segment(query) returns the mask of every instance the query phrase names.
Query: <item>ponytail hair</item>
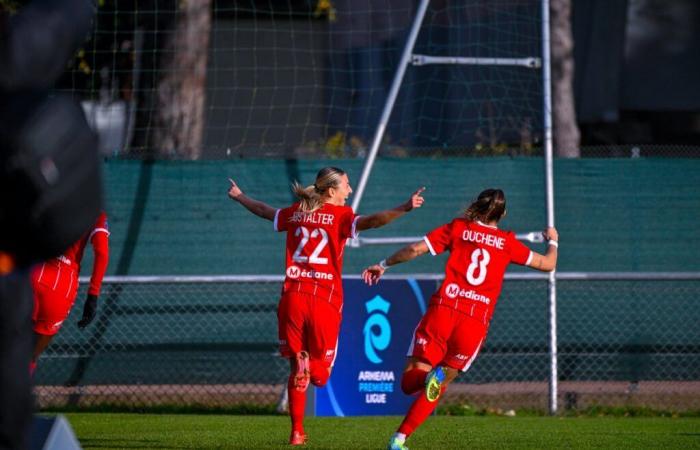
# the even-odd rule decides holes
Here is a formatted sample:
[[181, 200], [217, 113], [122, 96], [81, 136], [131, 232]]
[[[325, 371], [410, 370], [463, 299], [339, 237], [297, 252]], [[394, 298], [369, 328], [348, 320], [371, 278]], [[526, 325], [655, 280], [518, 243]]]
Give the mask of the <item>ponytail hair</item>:
[[323, 197], [330, 188], [336, 187], [340, 184], [341, 178], [345, 173], [343, 170], [335, 167], [327, 167], [320, 170], [317, 174], [316, 179], [314, 184], [304, 187], [296, 181], [292, 185], [292, 191], [300, 199], [300, 205], [299, 210], [305, 212], [311, 212], [321, 207], [324, 204]]
[[506, 201], [504, 192], [500, 189], [486, 189], [480, 193], [476, 200], [472, 202], [464, 212], [464, 217], [471, 221], [480, 221], [487, 223], [494, 221], [497, 222], [504, 216], [506, 209]]

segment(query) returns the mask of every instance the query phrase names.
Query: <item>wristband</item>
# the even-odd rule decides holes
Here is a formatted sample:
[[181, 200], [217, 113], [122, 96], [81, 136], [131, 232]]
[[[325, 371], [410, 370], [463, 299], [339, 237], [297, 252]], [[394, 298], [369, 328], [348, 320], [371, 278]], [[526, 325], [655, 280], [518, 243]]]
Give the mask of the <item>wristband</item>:
[[554, 240], [549, 240], [548, 243], [548, 245], [551, 245], [557, 248], [558, 248], [559, 244], [558, 246], [558, 241]]
[[387, 270], [389, 267], [386, 262], [386, 259], [382, 259], [378, 264], [383, 270]]

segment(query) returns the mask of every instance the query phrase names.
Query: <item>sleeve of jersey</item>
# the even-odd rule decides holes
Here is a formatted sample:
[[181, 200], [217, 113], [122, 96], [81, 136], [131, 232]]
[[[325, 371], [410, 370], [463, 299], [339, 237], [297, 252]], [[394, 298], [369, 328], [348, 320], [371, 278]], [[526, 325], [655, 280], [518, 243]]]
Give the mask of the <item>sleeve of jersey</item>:
[[359, 233], [357, 230], [357, 222], [361, 216], [356, 214], [351, 207], [347, 207], [344, 216], [342, 223], [342, 232], [344, 236], [354, 239], [358, 237]]
[[288, 207], [286, 208], [277, 210], [273, 222], [273, 227], [275, 231], [280, 232], [287, 231], [288, 227], [288, 221], [294, 209], [293, 207]]
[[517, 239], [513, 233], [510, 233], [510, 245], [511, 261], [517, 264], [522, 265], [528, 265], [532, 261], [533, 255], [532, 251], [525, 245]]
[[358, 221], [361, 216], [356, 214], [355, 215], [353, 211], [352, 221], [351, 232], [350, 237], [354, 239], [359, 237], [359, 232], [357, 229], [357, 225]]
[[109, 255], [109, 246], [108, 241], [109, 231], [105, 228], [96, 228], [92, 233], [90, 240], [92, 244], [94, 255], [93, 267], [88, 290], [88, 294], [99, 296], [101, 289], [101, 285], [108, 265]]
[[446, 250], [450, 248], [451, 240], [451, 233], [453, 222], [445, 224], [431, 231], [424, 236], [424, 240], [427, 245], [430, 252], [433, 256], [443, 253]]

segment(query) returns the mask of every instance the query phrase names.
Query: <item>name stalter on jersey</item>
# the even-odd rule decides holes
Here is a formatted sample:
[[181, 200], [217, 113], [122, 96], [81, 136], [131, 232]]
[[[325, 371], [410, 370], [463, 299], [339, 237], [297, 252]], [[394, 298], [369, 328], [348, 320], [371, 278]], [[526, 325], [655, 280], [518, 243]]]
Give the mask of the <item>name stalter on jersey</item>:
[[462, 218], [458, 218], [430, 232], [423, 238], [434, 256], [448, 250], [450, 254], [445, 269], [445, 278], [440, 289], [431, 297], [431, 302], [452, 307], [488, 323], [492, 315], [502, 287], [503, 274], [510, 262], [523, 265], [528, 264], [532, 257], [532, 252], [523, 244], [517, 240], [514, 233]]
[[289, 222], [294, 223], [317, 224], [329, 225], [333, 226], [334, 215], [332, 214], [315, 212], [309, 212], [295, 211], [289, 219]]
[[326, 203], [313, 212], [299, 211], [299, 203], [295, 203], [289, 207], [277, 210], [273, 224], [276, 231], [286, 231], [286, 275], [283, 292], [303, 292], [323, 298], [338, 304], [342, 304], [342, 256], [347, 239], [356, 237], [356, 223], [358, 217], [349, 206], [339, 206]]

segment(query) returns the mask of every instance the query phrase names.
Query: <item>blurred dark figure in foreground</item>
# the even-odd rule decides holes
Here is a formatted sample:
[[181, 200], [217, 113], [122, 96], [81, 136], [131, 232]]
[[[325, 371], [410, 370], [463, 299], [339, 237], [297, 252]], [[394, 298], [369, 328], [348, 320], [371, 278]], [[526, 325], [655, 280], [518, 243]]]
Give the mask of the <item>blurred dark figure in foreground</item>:
[[102, 206], [101, 175], [96, 136], [89, 128], [81, 108], [72, 99], [49, 93], [49, 89], [65, 69], [69, 60], [78, 49], [90, 30], [95, 7], [90, 0], [34, 0], [15, 12], [5, 10], [6, 2], [0, 3], [0, 449], [28, 449], [31, 403], [29, 365], [33, 346], [31, 321], [32, 299], [27, 269], [32, 263], [58, 255], [81, 236], [94, 222]]

